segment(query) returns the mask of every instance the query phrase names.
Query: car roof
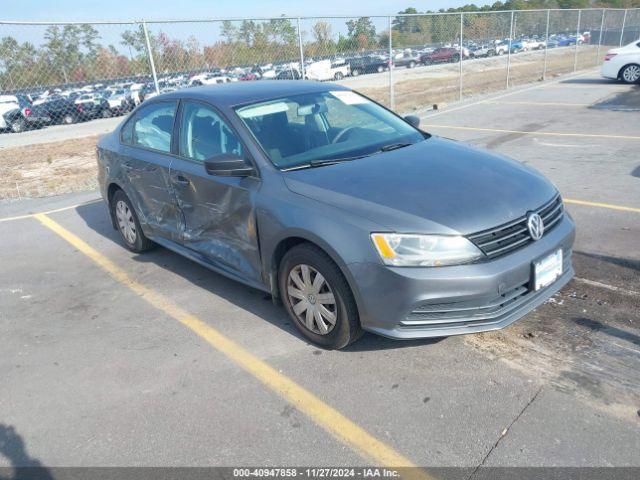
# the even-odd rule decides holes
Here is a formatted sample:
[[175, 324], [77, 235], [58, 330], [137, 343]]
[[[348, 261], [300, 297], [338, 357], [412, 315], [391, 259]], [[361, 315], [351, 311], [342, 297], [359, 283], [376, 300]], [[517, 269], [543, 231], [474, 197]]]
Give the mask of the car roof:
[[206, 101], [221, 107], [230, 107], [269, 100], [285, 96], [339, 90], [350, 90], [345, 87], [331, 83], [299, 80], [258, 80], [260, 81], [232, 82], [223, 84], [209, 85], [179, 90], [159, 95], [153, 99], [193, 99]]

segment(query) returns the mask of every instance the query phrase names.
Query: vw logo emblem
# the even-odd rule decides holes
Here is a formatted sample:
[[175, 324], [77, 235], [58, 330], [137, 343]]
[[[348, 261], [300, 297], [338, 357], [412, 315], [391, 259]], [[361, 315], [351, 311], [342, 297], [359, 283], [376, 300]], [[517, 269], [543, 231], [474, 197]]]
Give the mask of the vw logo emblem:
[[527, 227], [530, 235], [533, 240], [539, 240], [543, 236], [544, 232], [544, 224], [542, 219], [539, 214], [535, 213], [530, 213], [527, 218]]

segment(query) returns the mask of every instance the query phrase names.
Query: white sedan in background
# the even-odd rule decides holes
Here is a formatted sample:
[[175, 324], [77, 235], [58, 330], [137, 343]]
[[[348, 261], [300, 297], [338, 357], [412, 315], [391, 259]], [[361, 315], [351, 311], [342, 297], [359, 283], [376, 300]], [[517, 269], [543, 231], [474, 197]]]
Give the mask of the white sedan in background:
[[640, 39], [625, 46], [607, 51], [601, 70], [602, 77], [613, 79], [620, 80], [626, 83], [635, 83], [640, 82]]

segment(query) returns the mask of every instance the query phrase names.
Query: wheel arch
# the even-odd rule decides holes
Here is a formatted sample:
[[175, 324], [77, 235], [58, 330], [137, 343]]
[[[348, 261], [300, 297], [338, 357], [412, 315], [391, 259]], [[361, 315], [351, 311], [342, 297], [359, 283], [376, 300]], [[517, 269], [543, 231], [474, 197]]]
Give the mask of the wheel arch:
[[114, 181], [109, 183], [106, 192], [107, 196], [106, 200], [107, 200], [108, 209], [112, 224], [113, 228], [117, 230], [117, 223], [111, 206], [112, 202], [114, 196], [117, 191], [124, 191], [121, 185]]
[[622, 73], [627, 67], [632, 66], [636, 66], [640, 67], [640, 62], [632, 62], [634, 61], [627, 63], [620, 68], [617, 75], [617, 77], [620, 81], [622, 78]]
[[269, 274], [269, 286], [274, 299], [279, 299], [278, 276], [278, 271], [282, 260], [288, 251], [298, 245], [305, 243], [311, 244], [326, 254], [335, 263], [346, 280], [356, 302], [356, 307], [359, 313], [361, 310], [361, 300], [359, 292], [355, 285], [355, 282], [348, 268], [340, 256], [329, 244], [319, 237], [307, 231], [294, 230], [285, 233], [274, 243], [274, 247], [267, 254], [266, 262], [267, 260], [266, 270]]

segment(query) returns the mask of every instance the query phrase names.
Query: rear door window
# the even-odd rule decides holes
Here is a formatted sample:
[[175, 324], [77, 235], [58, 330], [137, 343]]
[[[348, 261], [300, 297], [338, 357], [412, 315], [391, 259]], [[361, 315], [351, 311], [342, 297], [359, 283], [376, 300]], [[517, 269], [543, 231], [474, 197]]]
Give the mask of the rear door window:
[[170, 153], [171, 149], [171, 140], [176, 109], [176, 102], [157, 102], [141, 108], [132, 120], [127, 123], [123, 128], [121, 138], [122, 142], [130, 145], [159, 151], [165, 153]]

